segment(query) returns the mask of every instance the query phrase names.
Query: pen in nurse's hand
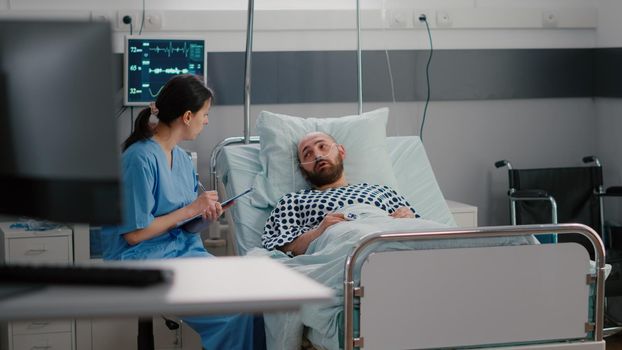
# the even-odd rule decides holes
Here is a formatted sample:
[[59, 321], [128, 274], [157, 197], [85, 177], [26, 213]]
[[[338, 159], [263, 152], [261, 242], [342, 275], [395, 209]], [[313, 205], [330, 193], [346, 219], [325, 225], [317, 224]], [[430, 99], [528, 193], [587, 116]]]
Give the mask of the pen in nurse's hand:
[[201, 182], [197, 180], [198, 185], [200, 189], [204, 192], [207, 192], [206, 188], [204, 186]]

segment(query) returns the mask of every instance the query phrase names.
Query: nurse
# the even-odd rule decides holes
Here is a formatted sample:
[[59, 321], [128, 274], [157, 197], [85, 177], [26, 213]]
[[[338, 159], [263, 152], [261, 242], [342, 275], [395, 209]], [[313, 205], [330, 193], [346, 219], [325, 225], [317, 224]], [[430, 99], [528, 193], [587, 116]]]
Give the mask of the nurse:
[[[208, 122], [208, 113], [211, 106], [212, 93], [197, 77], [190, 75], [179, 75], [170, 79], [159, 93], [155, 103], [141, 111], [135, 123], [134, 132], [124, 141], [122, 161], [124, 213], [125, 219], [121, 226], [102, 228], [102, 238], [105, 260], [131, 260], [191, 257], [213, 257], [205, 249], [199, 236], [176, 227], [177, 223], [198, 215], [214, 220], [223, 214], [216, 191], [200, 192], [196, 174], [189, 155], [177, 145], [182, 141], [194, 140]], [[262, 338], [263, 328], [260, 323], [255, 328], [253, 315], [228, 315], [184, 318], [184, 321], [200, 334], [204, 349], [247, 349], [266, 348]], [[149, 124], [152, 116], [157, 118], [157, 125]], [[254, 340], [253, 333], [254, 329], [260, 335]], [[197, 276], [197, 278], [209, 278], [209, 276]]]

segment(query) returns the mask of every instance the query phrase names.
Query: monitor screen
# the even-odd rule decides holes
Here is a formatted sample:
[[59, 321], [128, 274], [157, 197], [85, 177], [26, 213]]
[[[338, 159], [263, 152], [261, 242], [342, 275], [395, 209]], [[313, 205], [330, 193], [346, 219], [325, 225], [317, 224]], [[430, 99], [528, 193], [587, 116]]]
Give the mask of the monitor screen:
[[114, 109], [115, 88], [110, 24], [75, 21], [0, 20], [0, 214], [23, 216], [62, 222], [102, 224], [121, 223], [119, 175], [120, 171], [120, 145]]
[[164, 85], [172, 76], [182, 74], [191, 74], [201, 76], [206, 82], [206, 63], [205, 40], [198, 38], [194, 38], [127, 36], [125, 42], [124, 67], [124, 101], [126, 106], [144, 106], [155, 100], [156, 96]]

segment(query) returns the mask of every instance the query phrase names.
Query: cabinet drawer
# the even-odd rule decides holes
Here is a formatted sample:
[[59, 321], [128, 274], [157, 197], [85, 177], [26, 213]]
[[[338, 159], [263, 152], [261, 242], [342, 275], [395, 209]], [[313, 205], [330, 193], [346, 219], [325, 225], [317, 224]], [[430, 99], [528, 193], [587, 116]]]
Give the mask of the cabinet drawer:
[[19, 335], [13, 336], [13, 350], [72, 350], [72, 333], [47, 333], [49, 334], [25, 335]]
[[16, 322], [11, 322], [12, 332], [13, 335], [26, 334], [53, 333], [64, 332], [72, 332], [72, 321], [68, 320], [36, 320], [38, 321]]
[[70, 262], [72, 258], [69, 246], [69, 237], [38, 237], [36, 238], [14, 238], [8, 239], [8, 251], [9, 253], [8, 262], [54, 262], [63, 263]]

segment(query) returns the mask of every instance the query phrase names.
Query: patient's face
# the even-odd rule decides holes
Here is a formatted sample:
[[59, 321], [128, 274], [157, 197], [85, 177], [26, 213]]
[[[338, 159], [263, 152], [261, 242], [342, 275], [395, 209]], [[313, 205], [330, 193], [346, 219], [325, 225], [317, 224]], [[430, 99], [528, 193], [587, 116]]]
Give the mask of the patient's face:
[[334, 139], [327, 135], [322, 133], [312, 133], [303, 138], [298, 146], [298, 155], [301, 171], [307, 180], [314, 186], [319, 187], [335, 182], [343, 175], [343, 150], [342, 146], [336, 144]]

